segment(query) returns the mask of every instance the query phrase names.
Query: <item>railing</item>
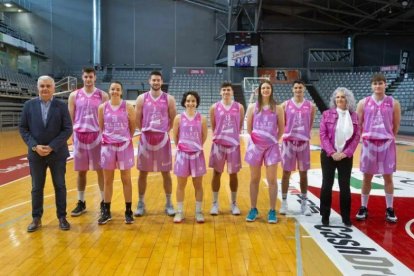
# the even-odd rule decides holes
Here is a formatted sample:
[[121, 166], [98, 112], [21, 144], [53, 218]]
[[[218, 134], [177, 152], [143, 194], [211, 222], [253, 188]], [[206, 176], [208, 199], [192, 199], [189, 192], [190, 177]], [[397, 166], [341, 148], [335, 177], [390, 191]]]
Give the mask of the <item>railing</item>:
[[[30, 34], [22, 30], [19, 26], [12, 23], [12, 19], [8, 16], [3, 13], [2, 21], [1, 19], [0, 22], [0, 32], [14, 37], [19, 39], [33, 44], [34, 43], [32, 38]], [[25, 8], [24, 6], [19, 3], [17, 3], [21, 1], [13, 1], [15, 2], [21, 6]], [[0, 3], [1, 4], [3, 4], [4, 0]], [[14, 2], [12, 1], [6, 1], [9, 2]], [[24, 2], [28, 2], [30, 1], [26, 1]], [[30, 7], [30, 2], [29, 5]]]
[[59, 98], [67, 99], [70, 92], [71, 92], [77, 89], [77, 78], [71, 76], [67, 76], [55, 83], [55, 91], [54, 96], [56, 96]]
[[0, 112], [0, 130], [6, 129], [17, 128], [20, 120], [20, 112]]

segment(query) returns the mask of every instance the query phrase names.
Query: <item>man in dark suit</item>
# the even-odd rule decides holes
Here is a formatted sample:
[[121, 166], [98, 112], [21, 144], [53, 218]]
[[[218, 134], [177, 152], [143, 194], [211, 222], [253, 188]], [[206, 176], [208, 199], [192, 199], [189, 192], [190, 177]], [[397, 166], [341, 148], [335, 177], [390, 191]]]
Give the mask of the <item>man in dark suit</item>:
[[32, 214], [33, 220], [26, 230], [31, 233], [41, 228], [41, 218], [43, 214], [43, 195], [47, 169], [49, 166], [55, 191], [55, 199], [60, 230], [70, 230], [70, 225], [66, 219], [66, 187], [65, 182], [66, 164], [66, 160], [69, 155], [67, 141], [72, 133], [72, 124], [67, 105], [63, 102], [53, 97], [55, 90], [55, 84], [53, 79], [48, 76], [42, 76], [38, 78], [37, 86], [39, 93], [39, 97], [26, 102], [23, 108], [21, 119], [19, 126], [20, 135], [28, 146], [28, 157], [32, 182]]

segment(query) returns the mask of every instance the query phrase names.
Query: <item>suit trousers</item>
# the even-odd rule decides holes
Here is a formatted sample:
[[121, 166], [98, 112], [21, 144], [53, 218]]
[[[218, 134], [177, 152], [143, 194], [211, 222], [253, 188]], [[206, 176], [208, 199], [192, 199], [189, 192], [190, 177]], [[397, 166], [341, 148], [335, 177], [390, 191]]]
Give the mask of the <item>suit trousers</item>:
[[31, 192], [32, 200], [32, 217], [42, 218], [43, 212], [43, 207], [44, 189], [47, 169], [49, 167], [55, 192], [55, 202], [57, 209], [56, 213], [58, 218], [66, 217], [66, 198], [67, 194], [65, 182], [66, 164], [66, 159], [58, 158], [54, 158], [56, 154], [52, 153], [45, 157], [37, 156], [29, 160], [30, 172], [32, 179], [32, 188]]
[[320, 213], [323, 219], [329, 219], [330, 214], [331, 210], [332, 196], [332, 189], [335, 177], [336, 169], [338, 172], [338, 182], [340, 190], [340, 209], [343, 222], [344, 221], [350, 221], [351, 194], [350, 193], [350, 180], [352, 168], [353, 161], [353, 157], [349, 158], [345, 158], [339, 161], [335, 161], [332, 157], [327, 156], [326, 152], [323, 149], [321, 152], [321, 159], [322, 177], [323, 175], [320, 199]]

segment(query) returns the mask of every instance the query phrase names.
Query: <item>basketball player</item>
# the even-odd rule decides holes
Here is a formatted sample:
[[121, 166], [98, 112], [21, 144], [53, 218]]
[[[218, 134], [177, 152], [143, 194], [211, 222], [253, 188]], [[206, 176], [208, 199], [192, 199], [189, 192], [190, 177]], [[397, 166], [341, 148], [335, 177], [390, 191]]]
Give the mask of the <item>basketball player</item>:
[[304, 82], [297, 80], [293, 83], [292, 89], [293, 97], [281, 104], [284, 111], [285, 125], [284, 133], [282, 136], [282, 166], [283, 170], [282, 183], [282, 204], [279, 213], [284, 215], [288, 212], [287, 195], [291, 172], [296, 170], [296, 165], [299, 172], [300, 177], [301, 199], [301, 213], [308, 216], [312, 214], [307, 205], [307, 186], [308, 188], [307, 172], [310, 168], [310, 147], [309, 142], [314, 119], [316, 111], [315, 105], [304, 98], [306, 88]]
[[115, 81], [110, 84], [109, 92], [111, 97], [109, 101], [101, 104], [98, 111], [100, 128], [102, 132], [102, 142], [101, 159], [104, 176], [104, 190], [105, 194], [103, 211], [98, 221], [99, 225], [106, 224], [111, 218], [111, 201], [113, 192], [114, 170], [119, 168], [123, 186], [123, 190], [125, 202], [125, 223], [130, 225], [134, 221], [131, 207], [132, 203], [132, 189], [130, 169], [134, 166], [134, 151], [132, 142], [132, 138], [135, 131], [135, 114], [134, 107], [121, 98], [123, 92], [122, 83]]
[[251, 222], [255, 221], [258, 215], [257, 203], [257, 199], [259, 187], [259, 183], [261, 179], [261, 166], [264, 165], [266, 169], [266, 177], [269, 191], [270, 209], [268, 213], [268, 223], [277, 223], [277, 215], [275, 210], [277, 194], [277, 165], [281, 160], [281, 156], [278, 141], [282, 136], [284, 128], [284, 122], [283, 109], [277, 105], [273, 97], [273, 88], [270, 81], [266, 80], [260, 84], [259, 89], [258, 100], [256, 104], [250, 104], [247, 113], [247, 131], [251, 135], [246, 153], [245, 160], [250, 166], [251, 179], [250, 180], [250, 194], [251, 208], [245, 220]]
[[386, 79], [384, 75], [380, 74], [374, 74], [371, 80], [371, 87], [373, 94], [363, 99], [358, 103], [357, 110], [358, 115], [362, 129], [362, 148], [360, 162], [360, 168], [363, 173], [363, 183], [361, 193], [361, 206], [356, 216], [356, 220], [365, 220], [368, 216], [368, 202], [371, 189], [371, 182], [374, 174], [382, 174], [384, 181], [384, 185], [386, 205], [385, 218], [387, 222], [396, 223], [398, 219], [393, 208], [393, 195], [394, 191], [393, 174], [396, 170], [396, 150], [395, 139], [400, 125], [401, 113], [400, 103], [391, 97], [385, 95], [386, 83]]
[[177, 211], [174, 217], [174, 223], [181, 223], [184, 219], [183, 204], [184, 200], [186, 183], [189, 176], [192, 177], [195, 193], [196, 207], [195, 218], [197, 223], [204, 223], [204, 218], [202, 208], [203, 193], [202, 180], [203, 176], [206, 172], [206, 167], [203, 149], [203, 145], [207, 137], [207, 119], [196, 110], [200, 103], [200, 98], [197, 92], [193, 91], [189, 91], [183, 95], [181, 102], [181, 106], [185, 107], [185, 111], [175, 117], [173, 128], [173, 137], [174, 141], [177, 146], [176, 158], [174, 166], [174, 172], [177, 177]]
[[104, 186], [103, 173], [100, 162], [101, 142], [101, 138], [98, 120], [98, 111], [99, 105], [108, 100], [108, 94], [105, 92], [95, 87], [96, 77], [96, 73], [94, 68], [83, 68], [82, 78], [84, 87], [71, 93], [68, 100], [68, 107], [73, 123], [74, 165], [74, 170], [77, 171], [77, 179], [78, 199], [77, 206], [71, 211], [71, 216], [79, 216], [86, 212], [85, 190], [86, 186], [86, 178], [88, 170], [95, 170], [97, 173], [99, 186], [101, 197], [101, 212], [103, 207], [104, 191]]
[[134, 216], [143, 216], [145, 212], [145, 205], [144, 198], [146, 190], [148, 172], [161, 172], [163, 179], [164, 190], [166, 195], [166, 200], [165, 211], [167, 215], [173, 216], [175, 211], [171, 201], [172, 185], [170, 171], [172, 168], [172, 160], [170, 138], [168, 133], [172, 126], [173, 121], [176, 115], [176, 105], [174, 97], [162, 91], [161, 88], [163, 81], [161, 73], [157, 71], [150, 72], [149, 82], [151, 90], [137, 97], [135, 109], [137, 129], [141, 129], [142, 132], [138, 147], [137, 167], [140, 172], [138, 180], [139, 201]]
[[213, 168], [212, 188], [213, 194], [213, 201], [210, 213], [212, 215], [217, 215], [219, 211], [218, 195], [220, 187], [220, 180], [227, 160], [227, 172], [229, 172], [231, 196], [231, 211], [233, 215], [240, 215], [240, 211], [236, 202], [238, 186], [238, 179], [237, 174], [241, 168], [240, 138], [239, 136], [242, 128], [244, 115], [244, 109], [241, 104], [233, 100], [233, 89], [230, 83], [224, 82], [221, 86], [220, 92], [222, 100], [212, 105], [210, 109], [210, 117], [213, 139], [209, 163], [209, 167]]

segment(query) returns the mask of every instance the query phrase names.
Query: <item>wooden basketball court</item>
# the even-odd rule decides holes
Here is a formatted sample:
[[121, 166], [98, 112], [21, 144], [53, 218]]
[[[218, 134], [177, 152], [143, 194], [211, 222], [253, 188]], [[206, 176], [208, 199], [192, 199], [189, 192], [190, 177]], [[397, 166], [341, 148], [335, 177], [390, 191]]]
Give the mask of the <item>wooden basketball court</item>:
[[[149, 174], [146, 198], [147, 214], [130, 225], [124, 223], [124, 203], [119, 173], [116, 174], [112, 207], [112, 220], [106, 225], [98, 226], [100, 196], [95, 172], [89, 172], [86, 194], [87, 213], [75, 219], [69, 216], [77, 201], [76, 180], [72, 160], [68, 161], [66, 178], [67, 186], [68, 220], [71, 224], [71, 230], [66, 232], [59, 229], [55, 213], [54, 193], [49, 174], [45, 189], [43, 225], [39, 231], [27, 234], [26, 229], [31, 220], [30, 178], [25, 156], [27, 149], [16, 131], [0, 132], [0, 178], [15, 177], [0, 186], [0, 275], [89, 275], [93, 274], [114, 275], [299, 275], [339, 275], [344, 274], [327, 255], [316, 239], [301, 226], [301, 216], [278, 216], [278, 224], [268, 224], [266, 218], [269, 201], [265, 182], [261, 181], [258, 201], [259, 219], [252, 223], [246, 223], [245, 217], [250, 207], [249, 192], [249, 169], [245, 163], [239, 175], [238, 203], [243, 215], [233, 217], [230, 213], [230, 193], [227, 174], [223, 174], [219, 200], [221, 213], [217, 217], [209, 215], [212, 197], [210, 183], [213, 172], [209, 170], [203, 180], [204, 188], [204, 212], [206, 220], [204, 224], [197, 224], [194, 219], [195, 201], [191, 181], [187, 185], [185, 203], [185, 222], [180, 224], [174, 224], [171, 217], [164, 215], [165, 200], [160, 174]], [[414, 172], [414, 137], [398, 137], [409, 144], [397, 146], [398, 170]], [[381, 232], [390, 230], [387, 239], [395, 242], [400, 234], [381, 219]], [[311, 168], [320, 168], [319, 150], [311, 151]], [[133, 206], [137, 203], [137, 184], [138, 171], [133, 168]], [[314, 129], [311, 144], [319, 145], [318, 131]], [[209, 156], [211, 134], [205, 145], [205, 156]], [[354, 167], [359, 167], [359, 146], [354, 159]], [[353, 199], [353, 209], [359, 207], [359, 200]], [[246, 142], [242, 140], [242, 156], [244, 156]], [[406, 210], [414, 218], [411, 204]], [[312, 217], [320, 222], [320, 216], [315, 212]], [[173, 175], [173, 192], [177, 181]], [[353, 220], [354, 228], [362, 226]], [[412, 270], [410, 263], [400, 260]], [[396, 215], [405, 211], [400, 207]], [[282, 175], [279, 166], [278, 179]], [[404, 229], [403, 222], [399, 222]]]

